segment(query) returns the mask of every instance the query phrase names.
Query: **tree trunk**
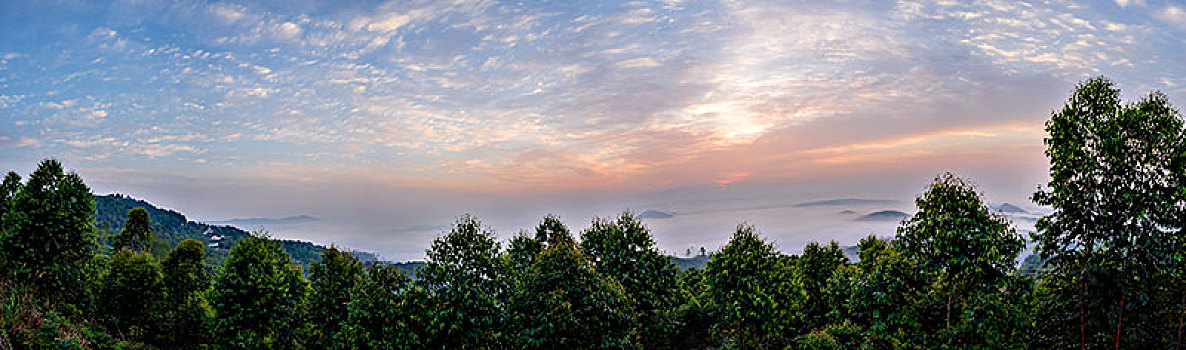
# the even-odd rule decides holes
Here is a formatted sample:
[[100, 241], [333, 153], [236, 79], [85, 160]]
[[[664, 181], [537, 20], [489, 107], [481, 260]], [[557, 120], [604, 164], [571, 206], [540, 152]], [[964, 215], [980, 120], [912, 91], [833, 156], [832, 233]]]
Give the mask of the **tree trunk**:
[[946, 326], [950, 331], [951, 311], [953, 293], [949, 292], [948, 299], [947, 297], [946, 312]]
[[1115, 341], [1115, 349], [1119, 350], [1120, 346], [1120, 342], [1122, 330], [1123, 318], [1125, 299], [1125, 294], [1122, 288], [1120, 303], [1120, 310], [1119, 310], [1117, 327]]
[[1081, 345], [1080, 349], [1085, 350], [1085, 321], [1084, 302], [1083, 298], [1084, 290], [1084, 283], [1081, 276], [1080, 280], [1079, 299], [1080, 332], [1081, 338]]

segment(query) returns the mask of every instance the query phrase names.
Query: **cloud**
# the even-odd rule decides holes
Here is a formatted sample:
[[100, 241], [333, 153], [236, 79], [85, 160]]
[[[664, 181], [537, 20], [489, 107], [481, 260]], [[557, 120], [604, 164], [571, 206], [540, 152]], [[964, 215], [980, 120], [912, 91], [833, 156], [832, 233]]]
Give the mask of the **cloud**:
[[1160, 11], [1156, 12], [1154, 16], [1160, 20], [1167, 22], [1182, 28], [1186, 28], [1186, 10], [1182, 6], [1174, 5], [1168, 5]]
[[640, 57], [622, 61], [616, 64], [619, 66], [626, 68], [638, 68], [659, 67], [663, 65], [662, 63], [655, 59], [650, 57]]
[[1145, 5], [1145, 1], [1143, 0], [1115, 0], [1115, 2], [1118, 6], [1123, 7], [1127, 7], [1131, 5], [1137, 5], [1141, 6]]
[[[1036, 135], [999, 127], [1043, 118], [1074, 80], [1101, 73], [1168, 87], [1181, 76], [1181, 64], [1164, 60], [1181, 54], [1172, 35], [1149, 22], [1057, 1], [1028, 4], [994, 1], [967, 3], [907, 0], [890, 3], [792, 3], [783, 1], [574, 4], [562, 7], [474, 1], [291, 6], [280, 8], [220, 3], [197, 6], [143, 4], [112, 9], [114, 15], [145, 20], [135, 25], [99, 18], [79, 28], [79, 39], [55, 32], [65, 49], [46, 53], [37, 48], [4, 48], [5, 67], [47, 67], [44, 73], [22, 68], [3, 80], [22, 94], [0, 95], [0, 112], [13, 117], [16, 136], [40, 140], [49, 151], [110, 154], [94, 159], [95, 167], [118, 162], [164, 167], [176, 158], [234, 167], [281, 161], [294, 166], [406, 184], [515, 192], [535, 188], [574, 190], [590, 186], [633, 188], [649, 186], [717, 185], [730, 172], [747, 174], [746, 181], [787, 179], [849, 165], [954, 156], [962, 152], [996, 155]], [[1172, 23], [1173, 10], [1161, 12], [1156, 20]], [[1156, 73], [1142, 72], [1141, 66], [1158, 67]], [[1130, 11], [1146, 4], [1124, 2]], [[945, 150], [942, 141], [961, 145]], [[1027, 139], [1001, 136], [1018, 132]]]

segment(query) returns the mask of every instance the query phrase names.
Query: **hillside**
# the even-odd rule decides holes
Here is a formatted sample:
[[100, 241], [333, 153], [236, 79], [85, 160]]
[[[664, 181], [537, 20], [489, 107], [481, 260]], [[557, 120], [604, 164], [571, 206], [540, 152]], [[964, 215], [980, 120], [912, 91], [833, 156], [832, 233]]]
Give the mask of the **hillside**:
[[[156, 238], [150, 249], [156, 257], [164, 256], [178, 243], [186, 239], [193, 239], [207, 244], [206, 261], [213, 265], [220, 265], [236, 242], [246, 237], [249, 232], [230, 226], [218, 226], [190, 221], [183, 215], [175, 211], [157, 207], [143, 200], [133, 198], [120, 194], [94, 196], [97, 212], [95, 216], [96, 222], [105, 250], [109, 250], [109, 243], [107, 237], [119, 233], [123, 228], [127, 213], [130, 209], [138, 207], [144, 208], [149, 212], [152, 223], [152, 230]], [[285, 250], [298, 263], [307, 268], [309, 263], [317, 260], [325, 247], [308, 242], [291, 240], [281, 240]]]

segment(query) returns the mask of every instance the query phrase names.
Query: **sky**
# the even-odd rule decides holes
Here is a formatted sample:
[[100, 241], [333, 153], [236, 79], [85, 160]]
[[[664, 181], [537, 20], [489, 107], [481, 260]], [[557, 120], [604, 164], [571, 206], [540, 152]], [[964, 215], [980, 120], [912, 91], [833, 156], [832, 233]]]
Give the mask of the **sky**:
[[[204, 221], [311, 215], [319, 222], [266, 227], [273, 235], [373, 251], [394, 260], [421, 259], [429, 242], [461, 214], [473, 213], [506, 239], [552, 212], [579, 232], [593, 218], [654, 209], [677, 214], [671, 219], [646, 219], [662, 249], [683, 253], [685, 247], [720, 246], [738, 223], [749, 223], [788, 252], [809, 241], [834, 239], [848, 245], [867, 234], [892, 235], [894, 224], [858, 224], [838, 211], [912, 210], [912, 199], [938, 174], [948, 170], [973, 181], [991, 203], [1009, 202], [1038, 211], [1026, 198], [1047, 180], [1043, 124], [1079, 81], [1100, 74], [1115, 80], [1129, 101], [1160, 90], [1180, 105], [1186, 101], [1186, 3], [1179, 1], [698, 1], [340, 1], [298, 0], [243, 2], [171, 1], [0, 1], [0, 168], [28, 174], [40, 159], [54, 157], [81, 174], [96, 193], [125, 193]], [[881, 207], [804, 209], [792, 204], [834, 198], [884, 199], [900, 203]]]

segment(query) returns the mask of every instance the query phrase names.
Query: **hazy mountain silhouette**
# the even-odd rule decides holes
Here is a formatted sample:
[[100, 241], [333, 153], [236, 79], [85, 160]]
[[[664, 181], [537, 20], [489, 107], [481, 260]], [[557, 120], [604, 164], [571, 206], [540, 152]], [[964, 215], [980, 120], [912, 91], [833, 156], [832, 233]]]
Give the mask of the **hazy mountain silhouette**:
[[899, 221], [909, 216], [909, 214], [900, 211], [892, 210], [882, 210], [884, 211], [879, 211], [868, 214], [855, 219], [857, 221]]

